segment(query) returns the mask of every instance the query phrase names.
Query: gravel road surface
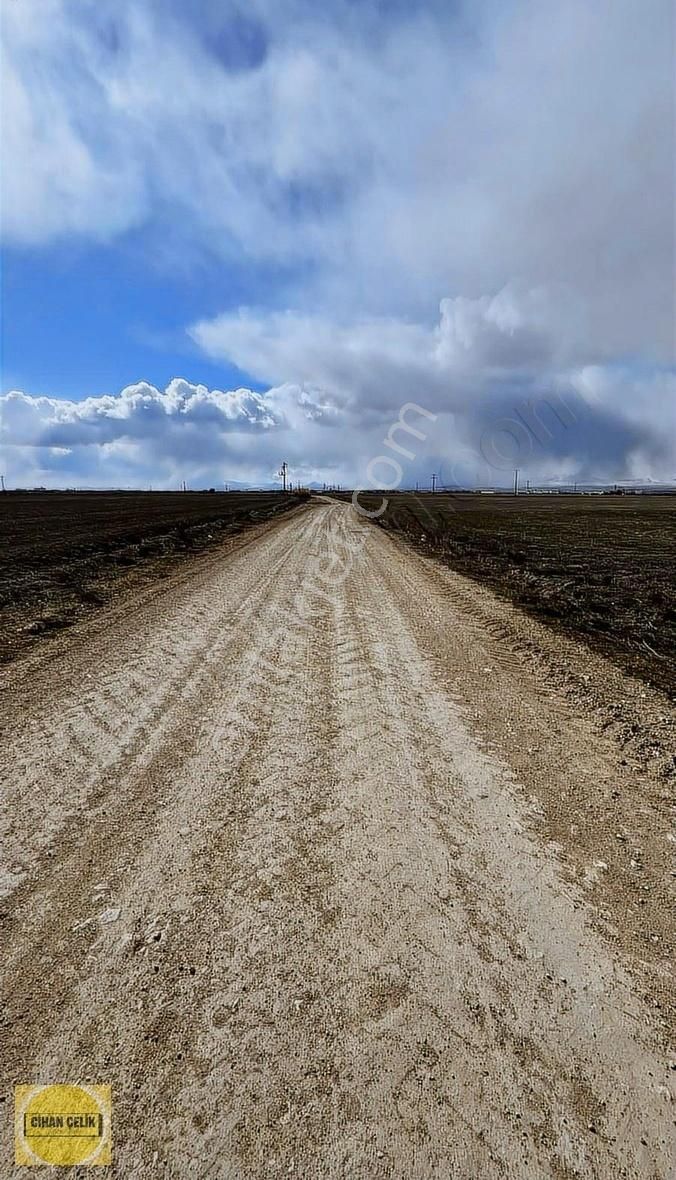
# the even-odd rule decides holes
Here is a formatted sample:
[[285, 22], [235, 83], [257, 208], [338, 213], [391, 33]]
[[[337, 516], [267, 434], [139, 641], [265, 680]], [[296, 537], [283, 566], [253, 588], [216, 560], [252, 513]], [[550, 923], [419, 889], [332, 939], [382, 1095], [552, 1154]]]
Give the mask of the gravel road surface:
[[[177, 573], [3, 672], [3, 852], [2, 859], [4, 1176], [12, 1171], [12, 1088], [15, 1082], [84, 1081], [113, 1085], [113, 1174], [120, 1177], [449, 1179], [570, 1177], [666, 1179], [674, 1146], [673, 1064], [660, 997], [669, 980], [657, 935], [641, 926], [639, 902], [615, 887], [623, 873], [654, 873], [657, 921], [672, 845], [651, 785], [564, 695], [544, 687], [499, 630], [506, 607], [473, 583], [411, 552], [340, 503], [318, 500], [182, 567]], [[596, 810], [617, 797], [617, 814]], [[638, 870], [628, 867], [640, 835]]]

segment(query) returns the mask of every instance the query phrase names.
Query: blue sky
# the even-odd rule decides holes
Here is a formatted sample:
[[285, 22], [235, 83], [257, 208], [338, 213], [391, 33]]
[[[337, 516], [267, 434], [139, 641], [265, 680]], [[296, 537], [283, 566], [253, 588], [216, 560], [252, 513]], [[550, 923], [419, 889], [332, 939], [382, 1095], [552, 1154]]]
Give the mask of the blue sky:
[[[179, 276], [154, 272], [136, 258], [132, 243], [128, 249], [108, 246], [78, 246], [74, 248], [62, 245], [39, 251], [7, 247], [3, 252], [3, 392], [18, 388], [65, 398], [116, 392], [141, 378], [163, 386], [173, 377], [188, 372], [194, 381], [208, 385], [241, 383], [243, 377], [235, 367], [206, 358], [185, 333], [185, 322], [214, 314], [221, 309], [225, 292], [222, 278], [209, 274]], [[235, 274], [225, 297], [245, 297], [246, 285]]]
[[[364, 483], [402, 406], [414, 401], [436, 424], [400, 464], [403, 484], [426, 479], [432, 467], [484, 482], [508, 482], [515, 462], [534, 478], [674, 478], [674, 228], [672, 12], [669, 0], [587, 2], [338, 0], [320, 7], [305, 0], [118, 1], [114, 7], [89, 0], [24, 0], [3, 7], [2, 341], [1, 462], [12, 483], [156, 486], [214, 483], [224, 471], [244, 482], [267, 483], [285, 456], [299, 478]], [[546, 438], [514, 438], [513, 422], [525, 400], [563, 398], [577, 409]]]
[[[50, 244], [40, 249], [6, 246], [2, 250], [2, 291], [5, 313], [2, 320], [3, 392], [16, 387], [69, 399], [117, 391], [141, 378], [163, 386], [173, 377], [188, 372], [194, 381], [210, 385], [243, 381], [237, 366], [208, 359], [185, 331], [186, 324], [218, 314], [225, 305], [233, 306], [256, 301], [259, 289], [270, 280], [255, 267], [230, 265], [227, 271], [207, 258], [197, 259], [183, 271], [157, 265], [141, 231], [110, 244], [94, 244], [80, 241]], [[39, 345], [36, 349], [36, 327], [39, 331]]]

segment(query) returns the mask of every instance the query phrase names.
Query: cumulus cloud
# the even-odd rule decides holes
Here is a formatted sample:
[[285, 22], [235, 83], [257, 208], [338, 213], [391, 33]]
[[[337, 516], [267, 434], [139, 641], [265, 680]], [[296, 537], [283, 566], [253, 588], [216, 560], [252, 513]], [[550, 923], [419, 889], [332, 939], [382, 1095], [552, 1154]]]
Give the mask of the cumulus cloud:
[[[162, 391], [144, 382], [126, 388], [118, 394], [86, 398], [76, 402], [13, 391], [0, 398], [0, 454], [10, 485], [39, 485], [138, 486], [176, 487], [184, 478], [199, 487], [231, 480], [268, 483], [273, 479], [283, 456], [279, 447], [289, 443], [298, 462], [302, 459], [302, 430], [319, 431], [335, 412], [328, 402], [297, 385], [280, 385], [262, 394], [245, 388], [224, 392], [176, 378]], [[302, 463], [303, 475], [311, 469]]]
[[480, 482], [500, 482], [497, 472], [527, 463], [533, 475], [559, 471], [602, 478], [673, 478], [676, 471], [676, 432], [664, 429], [665, 422], [672, 422], [676, 400], [676, 376], [672, 370], [637, 370], [631, 366], [584, 363], [589, 351], [584, 328], [565, 291], [511, 285], [491, 296], [443, 298], [437, 323], [426, 325], [383, 318], [333, 324], [329, 319], [288, 313], [273, 315], [246, 310], [194, 325], [192, 336], [212, 357], [230, 360], [264, 380], [287, 380], [294, 373], [311, 387], [321, 389], [337, 409], [344, 430], [373, 429], [397, 419], [400, 406], [410, 400], [437, 414], [444, 425], [434, 435], [444, 443], [438, 460], [451, 470], [462, 456], [474, 454], [484, 473]]
[[489, 377], [528, 376], [580, 356], [581, 341], [574, 329], [577, 317], [564, 291], [555, 295], [546, 288], [526, 288], [513, 283], [492, 296], [442, 298], [438, 323], [434, 327], [392, 317], [372, 317], [338, 323], [325, 316], [246, 309], [195, 324], [190, 331], [194, 340], [211, 357], [231, 361], [259, 379], [269, 381], [298, 379], [325, 387], [342, 406], [393, 407], [406, 390], [423, 385], [427, 399], [448, 408], [464, 401], [468, 388], [482, 386]]
[[[142, 382], [119, 393], [71, 402], [14, 391], [0, 399], [0, 439], [3, 465], [11, 484], [175, 487], [185, 478], [192, 486], [212, 486], [227, 480], [262, 485], [273, 483], [282, 458], [288, 460], [295, 480], [369, 487], [379, 481], [401, 486], [425, 485], [433, 468], [447, 485], [508, 484], [515, 465], [534, 479], [671, 479], [676, 468], [676, 439], [662, 427], [676, 396], [676, 376], [668, 372], [645, 374], [599, 366], [554, 368], [556, 351], [543, 324], [523, 323], [508, 299], [477, 300], [472, 306], [445, 300], [437, 327], [379, 322], [344, 327], [328, 346], [329, 327], [305, 319], [265, 337], [266, 319], [259, 323], [250, 315], [236, 321], [233, 340], [220, 323], [214, 345], [231, 352], [234, 340], [260, 357], [260, 372], [285, 367], [307, 374], [302, 384], [282, 380], [263, 393], [243, 388], [223, 393], [176, 378], [162, 391]], [[410, 429], [401, 434], [402, 410]], [[391, 381], [382, 386], [385, 367]]]
[[177, 430], [184, 434], [191, 430], [211, 427], [220, 434], [228, 431], [267, 428], [276, 422], [272, 409], [259, 394], [247, 389], [224, 392], [190, 384], [183, 379], [174, 379], [163, 392], [144, 382], [126, 388], [117, 396], [107, 395], [91, 397], [75, 402], [45, 397], [31, 397], [20, 391], [11, 392], [3, 398], [3, 411], [0, 430], [17, 445], [42, 445], [51, 447], [100, 444], [119, 439], [151, 439], [164, 430]]

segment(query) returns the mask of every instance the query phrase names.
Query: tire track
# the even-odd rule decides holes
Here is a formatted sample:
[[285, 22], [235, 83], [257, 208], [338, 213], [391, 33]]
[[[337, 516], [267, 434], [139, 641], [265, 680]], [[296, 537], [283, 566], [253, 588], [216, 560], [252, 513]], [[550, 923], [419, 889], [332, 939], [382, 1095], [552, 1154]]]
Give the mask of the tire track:
[[[365, 940], [361, 958], [378, 979], [374, 1037], [373, 986], [365, 980], [363, 1000], [368, 1039], [361, 1026], [349, 1042], [341, 1070], [369, 1071], [367, 1089], [381, 1100], [365, 1120], [368, 1127], [386, 1125], [390, 1106], [405, 1107], [396, 1144], [381, 1142], [382, 1151], [408, 1174], [434, 1175], [435, 1158], [451, 1159], [469, 1175], [490, 1174], [500, 1160], [503, 1175], [564, 1174], [574, 1156], [577, 1174], [651, 1175], [651, 1159], [667, 1160], [664, 1122], [650, 1119], [648, 1096], [656, 1092], [649, 1057], [621, 1084], [623, 1062], [634, 1053], [638, 1011], [626, 1015], [628, 980], [589, 941], [584, 925], [560, 898], [555, 874], [525, 834], [525, 823], [513, 805], [509, 772], [476, 751], [463, 735], [463, 721], [435, 684], [432, 665], [423, 660], [398, 604], [374, 570], [370, 611], [354, 592], [342, 619], [354, 660], [373, 671], [360, 707], [375, 707], [391, 719], [389, 732], [379, 723], [380, 741], [370, 745], [372, 772], [359, 791], [362, 860], [352, 848], [345, 861], [353, 867], [345, 891], [360, 902], [347, 935], [353, 948], [360, 934]], [[384, 880], [400, 900], [397, 923], [385, 932], [371, 918]], [[479, 1112], [470, 1119], [452, 1119], [450, 1140], [440, 1110]], [[359, 740], [347, 740], [344, 752], [348, 769]], [[339, 691], [347, 713], [354, 705], [354, 693]], [[388, 564], [387, 575], [401, 592], [402, 581]], [[551, 1041], [547, 1034], [554, 1010], [556, 1034]], [[425, 1088], [434, 1090], [434, 1101], [422, 1098]], [[378, 861], [367, 851], [378, 845]], [[382, 1062], [394, 1063], [389, 1076]]]
[[[78, 680], [58, 707], [45, 715], [38, 711], [4, 747], [5, 766], [22, 766], [19, 790], [22, 801], [11, 791], [12, 775], [6, 774], [10, 785], [4, 817], [7, 825], [20, 805], [21, 829], [10, 832], [6, 826], [2, 837], [4, 870], [7, 879], [5, 893], [21, 882], [25, 865], [31, 862], [37, 851], [60, 838], [65, 828], [79, 815], [93, 792], [109, 793], [119, 779], [122, 762], [148, 767], [193, 697], [201, 691], [211, 663], [221, 659], [229, 640], [254, 612], [286, 562], [285, 540], [276, 532], [262, 540], [262, 573], [248, 575], [245, 557], [235, 555], [246, 580], [237, 593], [231, 591], [228, 574], [211, 579], [185, 603], [161, 612], [161, 632], [156, 638], [157, 618], [152, 617], [149, 638], [137, 653], [133, 667], [112, 665], [89, 690]], [[84, 664], [78, 670], [81, 678], [93, 677]], [[46, 811], [51, 822], [43, 823]], [[44, 750], [51, 752], [45, 763]]]

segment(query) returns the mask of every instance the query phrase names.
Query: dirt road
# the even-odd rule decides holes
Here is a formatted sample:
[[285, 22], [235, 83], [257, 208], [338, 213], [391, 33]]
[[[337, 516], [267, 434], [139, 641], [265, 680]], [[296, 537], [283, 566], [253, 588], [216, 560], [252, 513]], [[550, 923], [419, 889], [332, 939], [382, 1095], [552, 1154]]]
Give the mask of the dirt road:
[[[644, 835], [642, 871], [659, 921], [671, 845], [655, 791], [560, 693], [545, 690], [501, 632], [490, 594], [404, 548], [337, 502], [319, 501], [181, 569], [176, 576], [6, 671], [0, 707], [4, 733], [3, 938], [4, 1174], [11, 1174], [12, 1083], [79, 1080], [113, 1085], [116, 1177], [341, 1178], [668, 1177], [674, 1143], [670, 1061], [659, 988], [667, 979], [660, 934], [647, 933], [642, 959], [640, 905], [617, 921], [627, 897], [615, 888], [633, 856], [633, 823]], [[620, 811], [603, 827], [597, 807], [614, 798]]]

